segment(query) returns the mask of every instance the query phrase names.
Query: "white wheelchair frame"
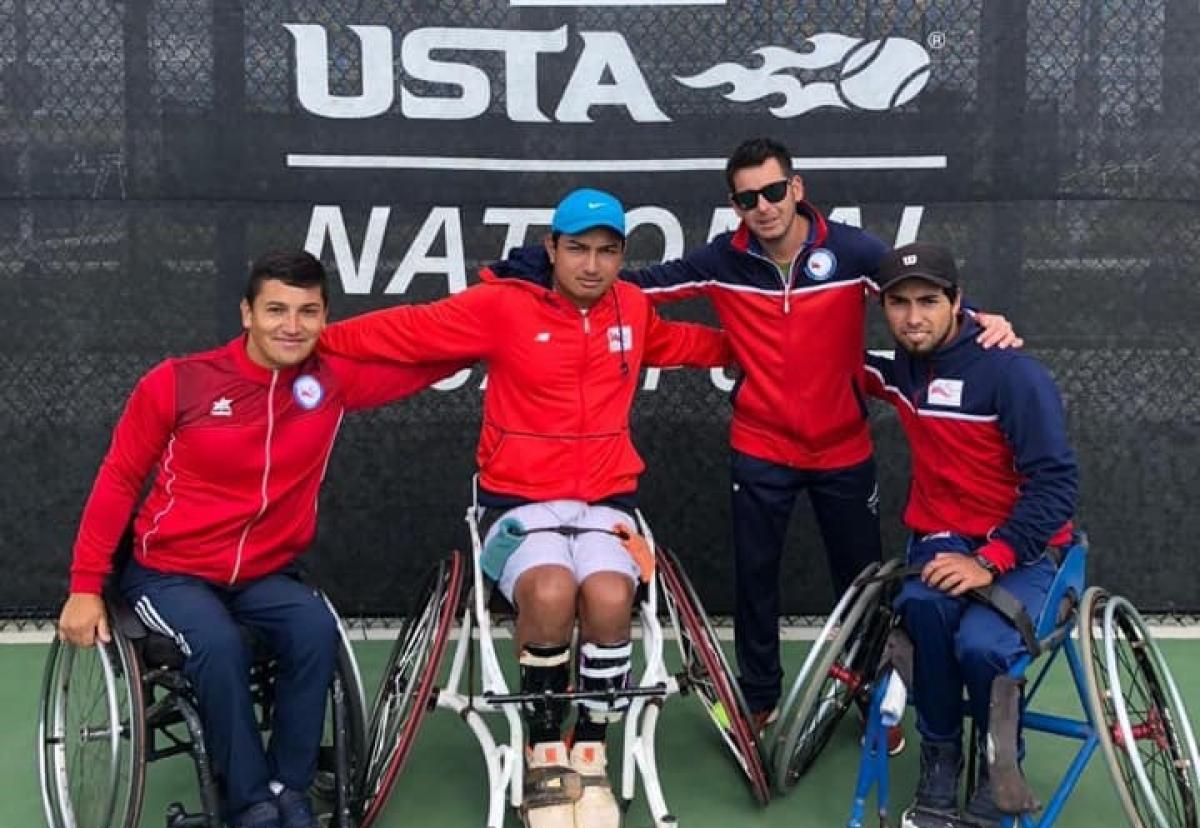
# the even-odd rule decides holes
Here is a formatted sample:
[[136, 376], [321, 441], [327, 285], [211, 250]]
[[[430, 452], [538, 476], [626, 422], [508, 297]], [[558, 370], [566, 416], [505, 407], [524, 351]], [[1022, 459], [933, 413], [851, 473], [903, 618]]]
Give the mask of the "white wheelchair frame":
[[[488, 778], [487, 828], [501, 828], [505, 819], [504, 802], [507, 789], [509, 803], [515, 810], [523, 804], [524, 734], [520, 706], [523, 697], [511, 694], [497, 657], [493, 633], [494, 623], [487, 605], [491, 588], [484, 581], [480, 560], [483, 546], [479, 528], [478, 482], [474, 481], [472, 502], [465, 515], [472, 546], [472, 589], [462, 613], [454, 655], [446, 685], [437, 694], [437, 707], [451, 710], [469, 725], [482, 750]], [[644, 666], [623, 719], [622, 766], [619, 796], [626, 811], [636, 795], [636, 778], [640, 776], [655, 828], [676, 828], [677, 822], [667, 807], [658, 776], [655, 735], [662, 700], [681, 691], [676, 678], [668, 673], [664, 659], [664, 636], [658, 617], [657, 576], [641, 589], [640, 614]], [[500, 714], [508, 725], [507, 739], [496, 740], [483, 714]], [[652, 553], [655, 547], [649, 527], [640, 512], [635, 513], [638, 532], [644, 536]], [[471, 643], [477, 641], [481, 688], [476, 691]]]

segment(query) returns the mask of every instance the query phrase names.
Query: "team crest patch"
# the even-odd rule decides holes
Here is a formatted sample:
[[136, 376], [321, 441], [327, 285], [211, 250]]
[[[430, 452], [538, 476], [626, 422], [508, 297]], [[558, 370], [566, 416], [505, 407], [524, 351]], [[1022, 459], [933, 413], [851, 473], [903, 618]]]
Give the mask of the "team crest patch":
[[964, 380], [938, 378], [932, 381], [928, 386], [927, 399], [929, 404], [961, 408]]
[[815, 281], [824, 281], [830, 278], [836, 270], [837, 264], [837, 259], [834, 253], [826, 248], [817, 248], [808, 256], [804, 269], [809, 278]]
[[632, 348], [632, 331], [631, 326], [624, 325], [619, 327], [614, 326], [607, 329], [607, 335], [609, 351], [614, 353], [624, 351], [630, 351]]
[[297, 377], [293, 384], [293, 396], [298, 405], [307, 410], [311, 410], [318, 406], [323, 399], [324, 391], [319, 381], [311, 375], [306, 374]]

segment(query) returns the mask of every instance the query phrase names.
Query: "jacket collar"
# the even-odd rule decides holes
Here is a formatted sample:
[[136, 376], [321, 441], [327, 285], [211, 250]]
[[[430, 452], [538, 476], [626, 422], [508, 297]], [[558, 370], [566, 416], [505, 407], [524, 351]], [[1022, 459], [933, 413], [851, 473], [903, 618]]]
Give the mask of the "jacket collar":
[[[250, 380], [263, 385], [269, 385], [276, 371], [259, 365], [250, 358], [247, 351], [248, 334], [244, 334], [228, 343], [226, 347], [233, 359], [239, 373]], [[291, 382], [303, 372], [312, 370], [316, 357], [316, 350], [313, 354], [300, 365], [279, 369], [277, 383]]]
[[[823, 245], [828, 237], [828, 226], [825, 219], [818, 209], [805, 200], [796, 202], [797, 213], [803, 216], [809, 220], [809, 231], [802, 250]], [[732, 246], [741, 252], [752, 252], [762, 255], [762, 248], [759, 242], [751, 233], [744, 219], [735, 232], [731, 240]]]

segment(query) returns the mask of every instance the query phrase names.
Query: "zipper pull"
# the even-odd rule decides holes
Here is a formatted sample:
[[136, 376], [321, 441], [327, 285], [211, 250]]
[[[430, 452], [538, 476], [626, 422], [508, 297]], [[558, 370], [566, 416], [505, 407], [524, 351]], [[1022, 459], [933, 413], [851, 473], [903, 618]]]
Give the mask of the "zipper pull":
[[784, 294], [784, 298], [783, 311], [785, 315], [790, 315], [790, 292], [785, 288]]
[[580, 312], [583, 318], [583, 328], [585, 334], [590, 334], [590, 323], [587, 309], [581, 309]]

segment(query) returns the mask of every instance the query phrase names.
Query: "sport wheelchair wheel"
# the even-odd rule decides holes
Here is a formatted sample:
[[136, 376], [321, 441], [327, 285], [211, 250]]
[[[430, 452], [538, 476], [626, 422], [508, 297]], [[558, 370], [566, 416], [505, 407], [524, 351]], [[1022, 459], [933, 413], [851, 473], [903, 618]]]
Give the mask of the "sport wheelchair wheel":
[[145, 764], [144, 705], [140, 670], [131, 642], [112, 625], [112, 643], [83, 648], [56, 640], [52, 643], [44, 676], [39, 712], [38, 746], [41, 789], [47, 824], [53, 828], [137, 828], [142, 804]]
[[659, 548], [656, 552], [656, 563], [669, 616], [677, 632], [683, 670], [679, 685], [686, 690], [691, 690], [700, 701], [750, 783], [753, 794], [760, 804], [766, 805], [770, 797], [769, 785], [757, 738], [752, 725], [748, 708], [731, 670], [717, 637], [692, 585], [672, 552]]
[[369, 828], [377, 818], [397, 779], [425, 716], [432, 705], [433, 692], [451, 628], [458, 608], [463, 578], [462, 555], [455, 550], [448, 559], [439, 563], [427, 577], [392, 649], [372, 711], [367, 758], [362, 789], [362, 815], [359, 828]]
[[857, 700], [865, 707], [893, 618], [884, 581], [903, 565], [899, 560], [889, 560], [881, 565], [873, 563], [864, 570], [837, 604], [811, 649], [785, 700], [776, 730], [776, 738], [772, 753], [773, 782], [777, 793], [786, 794], [791, 790], [825, 747], [845, 713]]
[[1161, 653], [1135, 608], [1125, 599], [1092, 586], [1084, 594], [1080, 608], [1080, 623], [1089, 625], [1080, 631], [1085, 676], [1092, 718], [1122, 805], [1133, 828], [1197, 828], [1200, 824], [1198, 801], [1200, 759], [1191, 725], [1176, 684]]
[[366, 755], [366, 713], [361, 678], [350, 641], [343, 624], [333, 607], [326, 599], [331, 611], [338, 620], [339, 646], [333, 680], [330, 685], [324, 732], [319, 752], [318, 772], [310, 792], [328, 807], [318, 807], [319, 820], [328, 817], [327, 828], [353, 828], [357, 825], [355, 813], [358, 780], [362, 777]]

